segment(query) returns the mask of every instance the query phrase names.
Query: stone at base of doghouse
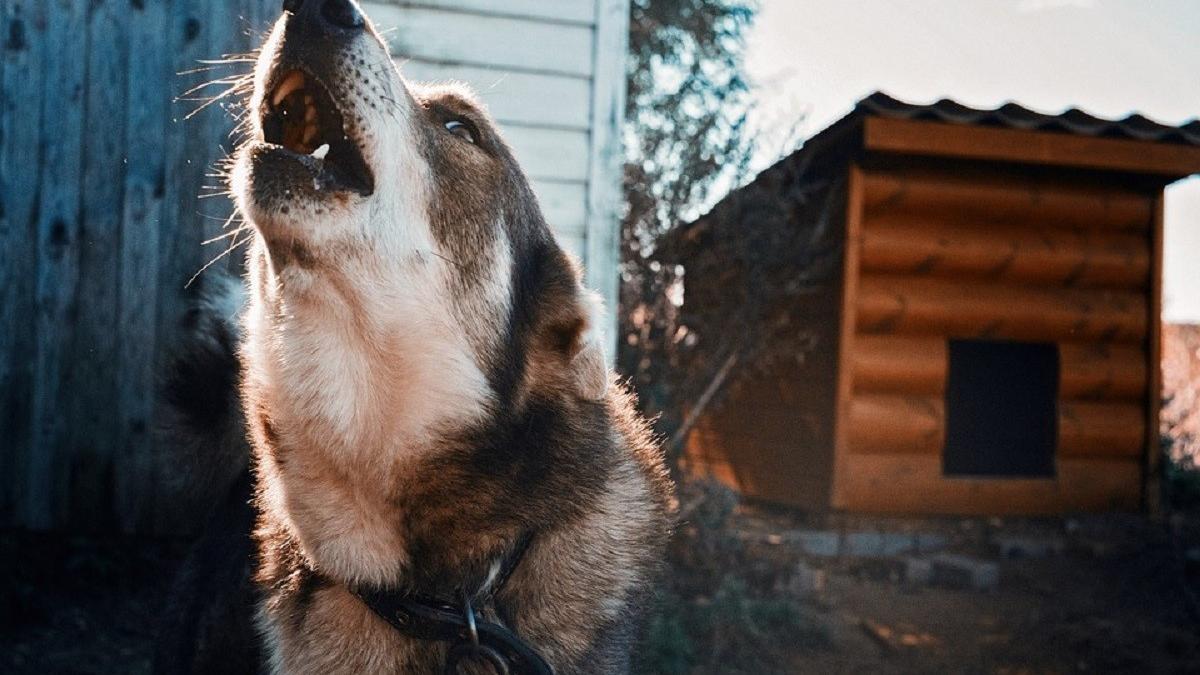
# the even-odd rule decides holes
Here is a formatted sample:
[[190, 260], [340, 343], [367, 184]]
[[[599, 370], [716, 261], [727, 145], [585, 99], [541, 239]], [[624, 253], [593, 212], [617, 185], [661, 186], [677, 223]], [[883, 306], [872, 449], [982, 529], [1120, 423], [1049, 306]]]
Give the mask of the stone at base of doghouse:
[[914, 585], [927, 585], [932, 582], [933, 576], [933, 569], [931, 560], [921, 558], [906, 558], [905, 563], [904, 578], [907, 583]]
[[831, 530], [796, 530], [782, 535], [781, 540], [796, 547], [804, 554], [819, 558], [841, 557], [846, 558], [889, 558], [905, 554], [922, 554], [935, 552], [948, 546], [947, 537], [939, 533], [921, 532], [916, 533], [863, 531], [842, 533]]
[[995, 589], [999, 583], [999, 568], [996, 563], [960, 554], [941, 554], [930, 558], [930, 578], [929, 583], [954, 588], [963, 588], [983, 591]]
[[1040, 559], [1062, 554], [1066, 548], [1066, 543], [1061, 537], [1033, 537], [1001, 535], [994, 538], [994, 542], [1001, 558], [1010, 560], [1021, 559]]
[[797, 566], [791, 579], [788, 588], [795, 597], [806, 598], [822, 594], [826, 590], [827, 580], [826, 572], [801, 562]]

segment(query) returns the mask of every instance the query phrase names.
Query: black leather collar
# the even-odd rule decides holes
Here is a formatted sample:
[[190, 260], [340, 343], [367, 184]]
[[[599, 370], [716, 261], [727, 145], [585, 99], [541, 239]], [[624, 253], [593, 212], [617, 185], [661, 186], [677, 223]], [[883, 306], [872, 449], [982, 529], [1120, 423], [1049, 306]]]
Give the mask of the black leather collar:
[[[464, 591], [459, 601], [408, 594], [392, 589], [350, 588], [351, 592], [376, 614], [399, 632], [416, 639], [452, 643], [444, 669], [447, 675], [457, 674], [460, 662], [489, 662], [499, 675], [553, 675], [553, 669], [537, 651], [503, 624], [506, 611], [494, 601], [522, 559], [532, 540], [532, 533], [526, 533], [502, 562], [500, 572], [488, 587], [471, 594]], [[479, 620], [477, 611], [493, 603], [501, 622]]]

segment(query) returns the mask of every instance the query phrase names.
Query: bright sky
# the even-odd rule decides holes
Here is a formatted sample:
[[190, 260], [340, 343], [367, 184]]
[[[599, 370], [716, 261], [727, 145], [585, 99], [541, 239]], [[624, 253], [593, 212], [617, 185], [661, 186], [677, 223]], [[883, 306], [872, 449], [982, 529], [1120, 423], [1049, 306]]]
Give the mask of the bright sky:
[[[976, 107], [994, 107], [1010, 99], [1043, 112], [1058, 112], [1072, 105], [1103, 117], [1123, 117], [1133, 109], [1161, 122], [1176, 124], [1200, 115], [1200, 0], [761, 0], [762, 9], [749, 40], [748, 68], [761, 86], [760, 128], [785, 129], [804, 116], [800, 130], [808, 137], [846, 113], [856, 101], [877, 88], [903, 100], [926, 103], [946, 96]], [[1168, 188], [1165, 219], [1164, 316], [1169, 321], [1200, 322], [1200, 179], [1196, 177]], [[763, 157], [761, 167], [774, 157]]]

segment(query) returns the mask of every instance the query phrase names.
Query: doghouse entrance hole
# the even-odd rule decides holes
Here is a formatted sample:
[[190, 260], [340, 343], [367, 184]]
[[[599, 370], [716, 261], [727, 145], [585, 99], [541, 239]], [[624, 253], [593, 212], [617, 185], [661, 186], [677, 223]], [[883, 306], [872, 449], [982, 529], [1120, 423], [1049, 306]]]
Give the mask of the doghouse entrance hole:
[[949, 344], [949, 366], [946, 393], [946, 432], [942, 471], [949, 476], [979, 476], [1003, 478], [1050, 477], [1054, 475], [1054, 455], [1057, 442], [1057, 407], [1059, 372], [1059, 353], [1056, 344], [982, 340], [951, 340]]

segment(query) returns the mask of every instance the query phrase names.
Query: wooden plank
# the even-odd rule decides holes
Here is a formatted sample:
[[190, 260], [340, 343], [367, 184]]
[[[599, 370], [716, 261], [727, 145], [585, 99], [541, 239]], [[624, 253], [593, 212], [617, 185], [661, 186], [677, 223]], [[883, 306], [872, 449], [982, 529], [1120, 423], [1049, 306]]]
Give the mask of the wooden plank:
[[870, 216], [904, 214], [938, 217], [954, 222], [968, 221], [983, 224], [1005, 223], [1026, 227], [1042, 227], [1120, 230], [1147, 232], [1152, 217], [1152, 202], [1149, 195], [1091, 183], [1051, 182], [1037, 177], [995, 173], [966, 174], [924, 169], [907, 169], [902, 171], [875, 171], [867, 174], [865, 181], [866, 210]]
[[[384, 5], [395, 5], [403, 7], [422, 7], [443, 9], [461, 13], [475, 13], [496, 16], [539, 19], [575, 23], [590, 26], [595, 20], [595, 7], [592, 0], [554, 0], [550, 2], [543, 0], [507, 0], [501, 4], [494, 0], [377, 0], [361, 3], [367, 14], [374, 17], [376, 7]], [[470, 20], [470, 17], [460, 17], [459, 20]]]
[[[920, 454], [940, 456], [944, 448], [946, 405], [942, 396], [929, 396], [859, 393], [851, 399], [847, 446], [853, 454]], [[1121, 457], [1135, 460], [1140, 458], [1144, 445], [1145, 418], [1143, 406], [1138, 403], [1108, 403], [1059, 401], [1057, 449], [1060, 457]]]
[[3, 405], [0, 427], [0, 522], [9, 526], [45, 526], [47, 509], [37, 493], [47, 479], [46, 470], [36, 465], [46, 457], [37, 444], [39, 437], [32, 415], [37, 387], [35, 360], [38, 351], [36, 285], [39, 238], [38, 234], [42, 155], [44, 148], [54, 153], [64, 148], [41, 144], [43, 121], [41, 113], [46, 10], [38, 0], [6, 0], [0, 7], [0, 48], [4, 49], [0, 64], [0, 213], [0, 242], [4, 263], [0, 265], [0, 401]]
[[441, 63], [484, 66], [533, 72], [554, 73], [586, 78], [592, 75], [593, 31], [588, 27], [521, 19], [480, 15], [464, 20], [462, 15], [444, 10], [386, 5], [370, 5], [369, 12], [396, 56], [408, 56]]
[[[91, 6], [88, 18], [88, 54], [86, 60], [85, 132], [83, 136], [83, 192], [79, 207], [83, 222], [78, 245], [79, 283], [76, 296], [68, 301], [75, 305], [71, 350], [68, 354], [63, 388], [73, 395], [66, 411], [72, 433], [70, 443], [70, 524], [104, 531], [113, 526], [113, 453], [123, 451], [113, 446], [118, 434], [116, 400], [116, 377], [125, 375], [114, 367], [118, 350], [118, 275], [115, 268], [121, 251], [121, 207], [125, 168], [125, 116], [128, 42], [118, 37], [124, 34], [127, 7], [107, 3]], [[104, 132], [95, 132], [102, 123]]]
[[851, 418], [854, 390], [854, 378], [853, 357], [859, 319], [858, 315], [859, 271], [866, 178], [858, 165], [851, 165], [848, 170], [846, 204], [846, 224], [841, 282], [840, 331], [838, 337], [837, 380], [833, 438], [834, 454], [832, 471], [833, 483], [830, 496], [831, 507], [838, 509], [846, 506], [846, 487], [849, 480], [847, 460], [850, 454]]
[[59, 292], [69, 294], [63, 301], [75, 305], [74, 328], [62, 386], [72, 396], [67, 410], [72, 433], [69, 448], [70, 469], [61, 473], [58, 489], [69, 495], [69, 520], [72, 525], [92, 529], [111, 529], [115, 515], [112, 499], [114, 442], [117, 438], [118, 371], [116, 367], [118, 348], [117, 260], [121, 249], [122, 192], [125, 161], [128, 41], [119, 38], [124, 32], [127, 6], [105, 3], [91, 6], [88, 18], [86, 109], [81, 203], [81, 235], [78, 243], [79, 285], [59, 285]]
[[139, 45], [139, 57], [128, 59], [126, 106], [126, 128], [137, 132], [127, 134], [122, 212], [123, 220], [118, 269], [117, 357], [114, 366], [121, 374], [117, 402], [117, 424], [113, 477], [116, 514], [121, 531], [132, 532], [147, 529], [154, 506], [154, 461], [151, 432], [154, 422], [155, 395], [159, 383], [155, 355], [160, 237], [162, 232], [165, 165], [162, 151], [170, 108], [169, 84], [175, 74], [169, 69], [170, 39], [163, 26], [168, 24], [167, 7], [162, 3], [144, 3], [127, 9], [125, 23], [129, 44]]
[[[8, 218], [4, 202], [10, 187], [6, 175], [8, 161], [4, 149], [0, 146], [0, 250], [4, 250], [8, 263], [0, 267], [0, 403], [5, 411], [12, 411], [9, 405], [14, 394], [11, 390], [21, 386], [27, 390], [23, 392], [28, 399], [28, 385], [18, 375], [12, 357], [20, 337], [16, 335], [18, 327], [8, 303], [17, 303], [22, 289], [12, 287], [20, 277], [29, 275], [22, 258], [11, 259], [13, 252], [7, 245], [18, 229]], [[17, 418], [0, 420], [0, 433], [12, 447], [0, 455], [0, 483], [0, 526], [11, 525], [14, 502], [14, 485], [8, 477], [13, 475], [15, 454], [19, 446], [16, 438], [10, 437], [7, 432], [16, 432], [27, 445], [27, 415], [23, 409], [14, 410]], [[8, 125], [5, 102], [11, 95], [4, 73], [7, 60], [7, 54], [0, 59], [0, 142], [3, 138]], [[10, 20], [10, 0], [0, 0], [0, 34], [7, 34]], [[19, 51], [23, 46], [19, 43], [0, 47], [6, 50]]]
[[[159, 358], [180, 339], [180, 324], [189, 304], [185, 284], [204, 262], [222, 250], [200, 245], [207, 237], [206, 228], [228, 208], [225, 197], [198, 199], [199, 194], [216, 192], [204, 186], [216, 185], [215, 179], [207, 178], [209, 150], [218, 137], [214, 136], [215, 120], [224, 118], [224, 113], [215, 105], [188, 118], [201, 104], [196, 101], [173, 100], [170, 104], [170, 114], [163, 151], [166, 176], [162, 216], [165, 224], [159, 240], [156, 327]], [[211, 59], [220, 54], [218, 37], [210, 35], [211, 30], [229, 30], [211, 23], [208, 4], [176, 3], [168, 15], [167, 33], [171, 53], [170, 72], [180, 74], [169, 79], [169, 93], [177, 96], [201, 83], [229, 76], [239, 71], [225, 67], [197, 72], [203, 59]], [[159, 453], [154, 464], [154, 513], [151, 528], [162, 533], [178, 526], [182, 516], [174, 507], [166, 486], [178, 484], [177, 469], [168, 453]], [[202, 89], [199, 93], [212, 96], [222, 91], [220, 86]]]
[[523, 170], [530, 179], [563, 182], [587, 182], [589, 171], [589, 136], [586, 132], [514, 126], [501, 132]]
[[896, 394], [941, 394], [945, 391], [948, 359], [947, 341], [941, 337], [920, 337], [881, 335], [857, 335], [852, 356], [854, 391]]
[[733, 392], [729, 401], [700, 417], [687, 440], [687, 458], [700, 465], [728, 467], [728, 474], [737, 478], [733, 485], [746, 495], [807, 509], [825, 510], [829, 508], [832, 454], [829, 419], [832, 408], [832, 380], [826, 380], [827, 386], [821, 387], [829, 400], [815, 405], [825, 410], [814, 410], [802, 405], [814, 391], [808, 380], [815, 374], [810, 367], [781, 364], [770, 375]]
[[716, 480], [735, 490], [745, 494], [745, 489], [738, 477], [738, 467], [724, 461], [702, 459], [695, 457], [689, 455], [679, 460], [680, 468], [685, 474], [694, 478]]
[[1147, 334], [1146, 298], [1138, 293], [1112, 291], [998, 286], [889, 275], [867, 275], [862, 278], [857, 302], [858, 326], [860, 332], [882, 334], [943, 335], [951, 337], [1055, 341], [1088, 341], [1140, 343]]
[[1066, 400], [1124, 401], [1142, 402], [1147, 394], [1148, 384], [1145, 351], [1139, 346], [1108, 345], [1100, 343], [1085, 344], [1063, 343], [1059, 345], [1060, 355], [1060, 397]]
[[435, 82], [460, 81], [469, 85], [486, 105], [491, 115], [504, 126], [516, 125], [567, 129], [586, 132], [591, 122], [591, 81], [583, 78], [492, 67], [437, 63], [415, 59], [400, 58], [401, 70], [406, 78], [418, 81]]
[[38, 349], [34, 377], [33, 424], [36, 436], [32, 446], [33, 455], [27, 467], [23, 525], [45, 529], [62, 523], [66, 515], [70, 470], [70, 449], [76, 397], [75, 364], [71, 363], [77, 319], [75, 291], [80, 279], [80, 248], [84, 245], [81, 212], [82, 157], [84, 140], [86, 40], [63, 41], [60, 36], [87, 34], [87, 1], [78, 0], [46, 9], [42, 90], [43, 138], [54, 138], [45, 144], [41, 165], [37, 231], [38, 235], [37, 320]]
[[566, 183], [539, 181], [534, 180], [531, 184], [548, 223], [557, 234], [585, 238], [586, 200], [587, 185], [583, 183]]
[[1138, 403], [1121, 404], [1086, 402], [1059, 402], [1059, 415], [1058, 453], [1060, 457], [1120, 457], [1140, 462], [1144, 452], [1146, 436], [1145, 406]]
[[586, 254], [586, 241], [582, 236], [574, 235], [556, 235], [556, 239], [560, 246], [567, 252], [575, 257], [578, 262], [582, 263]]
[[856, 394], [851, 400], [846, 446], [849, 453], [884, 454], [941, 454], [945, 441], [945, 403], [940, 397], [929, 397], [875, 394]]
[[1148, 379], [1148, 392], [1146, 408], [1146, 451], [1142, 461], [1144, 475], [1143, 490], [1143, 507], [1151, 514], [1158, 515], [1162, 508], [1162, 453], [1159, 426], [1163, 394], [1162, 375], [1162, 328], [1163, 254], [1164, 194], [1160, 192], [1155, 200], [1154, 215], [1151, 230], [1151, 284], [1148, 311], [1149, 332], [1146, 346]]
[[868, 220], [864, 226], [862, 264], [864, 271], [1000, 281], [1061, 286], [1140, 289], [1148, 286], [1150, 261], [1149, 240], [1145, 235], [1048, 228], [1002, 227], [920, 216], [890, 214], [886, 211]]
[[606, 323], [602, 330], [605, 348], [610, 363], [615, 362], [618, 336], [620, 237], [620, 225], [623, 203], [622, 187], [624, 160], [622, 144], [622, 129], [626, 102], [626, 55], [628, 51], [629, 0], [595, 0], [597, 20], [592, 70], [591, 153], [587, 198], [585, 276], [586, 285], [599, 293], [607, 306]]
[[1065, 459], [1058, 462], [1056, 478], [1050, 479], [993, 479], [947, 478], [942, 475], [941, 458], [936, 456], [894, 455], [853, 455], [847, 458], [844, 509], [851, 511], [886, 514], [1029, 515], [1048, 515], [1082, 511], [1137, 510], [1140, 498], [1140, 467], [1136, 461], [1103, 459]]
[[864, 124], [864, 147], [871, 151], [1045, 165], [1142, 173], [1173, 179], [1200, 172], [1200, 147], [1183, 144], [1160, 143], [1055, 133], [926, 121], [869, 117]]
[[[938, 336], [929, 337], [893, 335], [857, 335], [854, 356], [854, 388], [856, 393], [940, 395], [944, 393], [947, 379], [948, 360], [946, 339]], [[1146, 353], [1138, 346], [1063, 343], [1059, 345], [1060, 359], [1059, 396], [1065, 400], [1143, 401], [1147, 391]]]

